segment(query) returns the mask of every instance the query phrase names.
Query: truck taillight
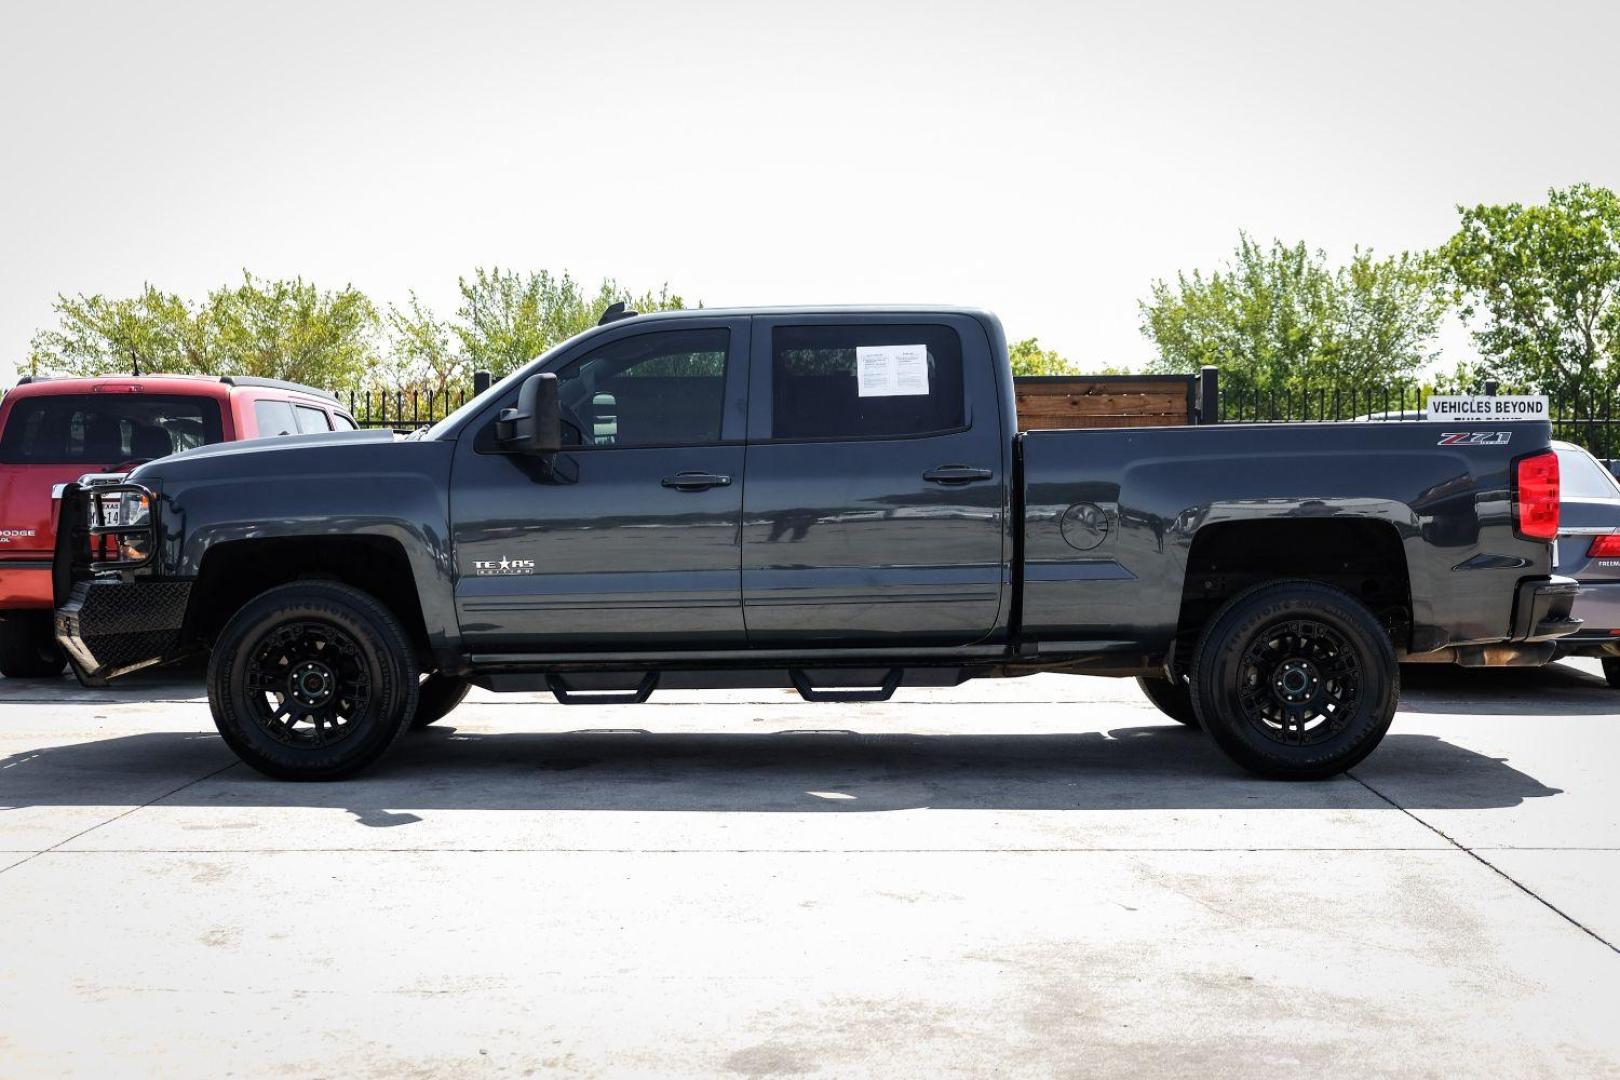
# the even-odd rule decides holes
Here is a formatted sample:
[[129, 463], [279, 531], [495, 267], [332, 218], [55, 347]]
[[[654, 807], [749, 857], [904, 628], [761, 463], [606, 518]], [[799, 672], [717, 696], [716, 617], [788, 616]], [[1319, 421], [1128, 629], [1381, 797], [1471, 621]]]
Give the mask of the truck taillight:
[[1620, 558], [1620, 533], [1594, 537], [1587, 552], [1589, 558]]
[[1548, 450], [1521, 458], [1515, 463], [1513, 509], [1516, 531], [1522, 538], [1552, 542], [1556, 538], [1559, 524], [1560, 482], [1558, 459], [1555, 452]]

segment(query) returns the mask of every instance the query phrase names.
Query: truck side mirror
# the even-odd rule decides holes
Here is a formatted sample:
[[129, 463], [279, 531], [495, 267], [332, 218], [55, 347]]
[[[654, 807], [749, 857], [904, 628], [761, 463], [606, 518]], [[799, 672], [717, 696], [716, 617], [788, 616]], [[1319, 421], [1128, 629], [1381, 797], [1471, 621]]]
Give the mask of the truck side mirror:
[[497, 445], [506, 452], [530, 455], [555, 454], [561, 447], [561, 422], [557, 375], [553, 373], [538, 373], [525, 380], [520, 389], [517, 407], [502, 410], [496, 419], [495, 432]]

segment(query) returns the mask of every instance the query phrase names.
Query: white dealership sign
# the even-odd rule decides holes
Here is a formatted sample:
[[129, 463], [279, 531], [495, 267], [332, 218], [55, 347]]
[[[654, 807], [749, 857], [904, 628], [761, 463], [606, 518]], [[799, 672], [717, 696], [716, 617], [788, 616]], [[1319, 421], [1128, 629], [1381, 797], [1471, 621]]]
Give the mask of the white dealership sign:
[[1478, 421], [1532, 420], [1550, 420], [1549, 399], [1544, 395], [1504, 395], [1500, 396], [1433, 396], [1427, 402], [1427, 418], [1431, 420]]

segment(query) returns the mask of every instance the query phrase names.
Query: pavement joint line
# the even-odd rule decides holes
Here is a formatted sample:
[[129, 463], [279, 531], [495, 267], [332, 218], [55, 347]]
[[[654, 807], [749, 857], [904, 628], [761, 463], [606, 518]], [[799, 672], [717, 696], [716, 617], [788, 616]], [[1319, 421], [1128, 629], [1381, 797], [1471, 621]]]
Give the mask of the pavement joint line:
[[236, 766], [240, 761], [232, 761], [206, 774], [188, 781], [140, 805], [131, 807], [110, 818], [90, 826], [46, 848], [31, 854], [27, 857], [0, 869], [0, 875], [7, 873], [42, 855], [48, 854], [96, 830], [121, 820], [138, 811], [170, 797], [194, 785], [214, 777]]
[[323, 847], [295, 848], [122, 848], [48, 849], [33, 855], [84, 856], [142, 854], [169, 854], [192, 855], [223, 854], [259, 855], [272, 854], [573, 854], [746, 855], [756, 854], [811, 855], [950, 855], [971, 854], [994, 855], [1063, 855], [1185, 853], [1373, 854], [1397, 852], [1444, 853], [1450, 850], [1446, 845], [1420, 847], [1176, 847], [1038, 848], [676, 848], [614, 847], [568, 848], [548, 847]]
[[[1568, 923], [1615, 953], [1620, 954], [1620, 948], [1549, 901], [1508, 873], [1482, 856], [1475, 850], [1463, 844], [1438, 827], [1420, 817], [1414, 812], [1401, 805], [1366, 781], [1347, 770], [1345, 774], [1370, 792], [1481, 864]], [[1483, 850], [1533, 850], [1508, 848], [1488, 848]]]

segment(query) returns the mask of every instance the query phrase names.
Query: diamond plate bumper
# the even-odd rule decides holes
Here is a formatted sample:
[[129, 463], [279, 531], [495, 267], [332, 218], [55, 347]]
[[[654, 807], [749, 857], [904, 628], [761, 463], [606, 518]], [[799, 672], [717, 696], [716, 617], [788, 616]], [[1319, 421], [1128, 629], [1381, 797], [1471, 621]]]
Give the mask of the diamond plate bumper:
[[191, 582], [125, 582], [106, 578], [75, 583], [66, 602], [55, 613], [55, 636], [83, 679], [104, 680], [178, 657]]

